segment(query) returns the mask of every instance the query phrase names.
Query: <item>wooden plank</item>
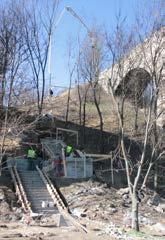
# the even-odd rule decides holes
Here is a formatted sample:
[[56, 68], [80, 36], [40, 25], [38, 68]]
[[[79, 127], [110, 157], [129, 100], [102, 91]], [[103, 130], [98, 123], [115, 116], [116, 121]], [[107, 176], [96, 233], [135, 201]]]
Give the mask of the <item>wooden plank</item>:
[[61, 131], [73, 133], [76, 135], [76, 143], [78, 147], [78, 131], [68, 129], [62, 128], [57, 128], [56, 131], [56, 139], [58, 139], [58, 132]]
[[85, 156], [88, 157], [93, 157], [97, 158], [98, 157], [103, 158], [101, 157], [110, 158], [112, 157], [112, 154], [87, 154], [86, 152]]
[[110, 157], [104, 157], [96, 159], [91, 159], [92, 162], [96, 162], [103, 161], [110, 159]]
[[31, 214], [32, 212], [29, 201], [28, 202], [27, 197], [22, 184], [21, 180], [17, 171], [16, 167], [14, 167], [16, 177], [18, 181], [19, 185], [20, 193], [22, 194], [25, 206], [28, 210]]
[[[16, 169], [16, 167], [12, 168], [14, 169], [11, 168], [10, 170], [12, 178], [13, 179], [16, 191], [16, 195], [17, 194], [20, 201], [22, 205], [22, 206], [25, 210], [26, 212], [27, 210], [31, 213], [32, 213], [31, 206], [30, 208], [30, 203], [28, 201], [24, 190], [20, 179], [18, 173]], [[17, 182], [18, 180], [18, 184]]]
[[65, 177], [67, 177], [67, 173], [66, 160], [65, 155], [64, 148], [62, 148], [62, 158], [63, 162], [64, 170]]

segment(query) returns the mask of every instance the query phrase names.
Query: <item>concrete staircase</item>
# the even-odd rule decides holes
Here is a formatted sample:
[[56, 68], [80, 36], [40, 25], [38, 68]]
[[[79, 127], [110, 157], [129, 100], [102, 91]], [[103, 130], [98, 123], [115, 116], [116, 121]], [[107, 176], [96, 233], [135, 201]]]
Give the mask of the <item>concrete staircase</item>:
[[[54, 206], [53, 201], [47, 189], [38, 172], [39, 171], [19, 171], [19, 175], [21, 179], [22, 184], [26, 193], [28, 201], [31, 203], [31, 208], [34, 213], [45, 214], [57, 214], [59, 213], [57, 208], [55, 207]], [[49, 207], [48, 205], [49, 203]]]

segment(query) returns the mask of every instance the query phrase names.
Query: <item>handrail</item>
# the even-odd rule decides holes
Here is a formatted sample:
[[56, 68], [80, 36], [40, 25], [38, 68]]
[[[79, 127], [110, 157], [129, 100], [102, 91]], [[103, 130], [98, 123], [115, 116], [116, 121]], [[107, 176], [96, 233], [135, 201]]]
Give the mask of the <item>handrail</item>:
[[12, 168], [10, 168], [10, 172], [13, 180], [14, 182], [16, 193], [16, 194], [18, 197], [18, 198], [22, 205], [23, 209], [27, 210], [25, 205], [24, 204], [23, 198], [20, 192], [19, 186], [18, 185], [17, 180], [15, 176], [14, 172]]
[[18, 173], [16, 167], [14, 166], [15, 167], [11, 167], [10, 170], [11, 175], [13, 179], [16, 191], [16, 193], [18, 196], [18, 198], [22, 205], [23, 209], [27, 212], [33, 213], [32, 212], [29, 201], [27, 199], [26, 194], [25, 192], [22, 184]]
[[28, 200], [23, 186], [20, 178], [17, 170], [15, 166], [14, 167], [14, 171], [15, 169], [16, 176], [18, 180], [19, 186], [20, 184], [20, 189], [22, 193], [24, 200], [25, 203], [29, 212], [32, 213], [32, 210], [30, 206], [30, 202]]
[[47, 151], [47, 155], [48, 153], [51, 158], [53, 156], [54, 158], [54, 153], [46, 142], [43, 142], [42, 144], [43, 148]]
[[48, 180], [43, 172], [43, 171], [40, 170], [38, 166], [36, 166], [37, 169], [40, 175], [40, 176], [45, 184], [51, 196], [54, 201], [55, 204], [60, 211], [60, 209], [64, 209], [66, 208], [59, 195], [57, 191], [58, 190], [53, 189], [50, 183], [50, 179], [48, 182]]
[[63, 210], [64, 208], [67, 212], [68, 211], [68, 207], [67, 209], [61, 198], [58, 192], [54, 186], [53, 185], [46, 172], [44, 171], [42, 171], [43, 174], [51, 188], [52, 191], [59, 200], [60, 206], [61, 206]]

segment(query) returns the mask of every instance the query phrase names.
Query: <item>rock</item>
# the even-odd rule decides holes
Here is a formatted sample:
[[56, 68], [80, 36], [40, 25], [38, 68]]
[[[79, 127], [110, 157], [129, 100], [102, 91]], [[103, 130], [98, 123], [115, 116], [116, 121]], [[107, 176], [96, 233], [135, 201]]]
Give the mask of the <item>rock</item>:
[[8, 226], [6, 225], [2, 225], [4, 224], [0, 225], [0, 228], [8, 228]]
[[73, 209], [72, 212], [73, 215], [79, 217], [81, 217], [81, 214], [83, 214], [83, 210], [81, 209]]
[[79, 216], [83, 217], [87, 217], [87, 214], [85, 213], [81, 213], [81, 215]]
[[132, 216], [131, 218], [131, 213], [130, 212], [126, 212], [123, 217], [123, 225], [126, 227], [130, 227], [131, 226]]
[[[151, 220], [149, 220], [151, 219], [140, 214], [139, 215], [139, 224], [144, 225], [152, 225], [155, 223]], [[123, 221], [124, 226], [129, 227], [131, 226], [132, 216], [131, 212], [128, 212], [124, 214]]]
[[5, 222], [5, 221], [9, 221], [9, 215], [8, 214], [4, 215], [1, 215], [0, 213], [0, 221]]
[[156, 207], [154, 208], [156, 211], [161, 213], [165, 212], [165, 204], [161, 203]]
[[23, 237], [23, 234], [19, 233], [10, 233], [10, 235], [6, 234], [7, 235], [3, 235], [3, 238], [8, 239], [10, 236], [10, 239], [18, 239]]
[[113, 208], [117, 207], [112, 203], [110, 203], [109, 207]]
[[126, 188], [122, 188], [117, 191], [117, 194], [123, 196], [121, 195], [128, 194], [129, 194], [129, 188], [128, 187]]
[[0, 214], [6, 214], [10, 212], [10, 208], [8, 203], [3, 201], [3, 202], [0, 203]]
[[160, 202], [160, 196], [157, 194], [154, 195], [154, 196], [149, 199], [147, 203], [149, 206], [154, 205], [154, 206], [158, 206]]
[[165, 232], [165, 224], [161, 223], [157, 222], [159, 223], [156, 223], [156, 224], [152, 226], [152, 230], [153, 229], [158, 232], [161, 232], [164, 236]]
[[93, 195], [95, 194], [100, 196], [103, 195], [105, 194], [103, 193], [105, 193], [103, 189], [99, 188], [95, 188], [91, 190], [93, 191], [89, 192]]
[[130, 193], [124, 193], [122, 196], [122, 198], [125, 204], [131, 204], [131, 200], [129, 194]]
[[22, 217], [23, 212], [22, 208], [16, 208], [15, 211], [16, 213], [21, 215]]
[[3, 190], [1, 188], [0, 190], [0, 201], [5, 200], [5, 195]]
[[111, 223], [107, 225], [101, 230], [103, 231], [101, 231], [97, 234], [98, 236], [104, 234], [113, 236], [115, 239], [132, 239], [130, 238], [123, 232], [117, 227], [116, 228], [115, 224]]
[[144, 216], [140, 215], [139, 218], [139, 223], [143, 225], [152, 225], [155, 223], [153, 221], [148, 218]]
[[129, 208], [130, 206], [130, 205], [124, 202], [122, 204], [123, 207]]
[[21, 216], [19, 216], [15, 214], [10, 214], [9, 216], [9, 220], [13, 222], [17, 222], [16, 221], [21, 219]]
[[110, 213], [116, 213], [118, 210], [116, 208], [110, 207], [112, 208], [109, 208]]

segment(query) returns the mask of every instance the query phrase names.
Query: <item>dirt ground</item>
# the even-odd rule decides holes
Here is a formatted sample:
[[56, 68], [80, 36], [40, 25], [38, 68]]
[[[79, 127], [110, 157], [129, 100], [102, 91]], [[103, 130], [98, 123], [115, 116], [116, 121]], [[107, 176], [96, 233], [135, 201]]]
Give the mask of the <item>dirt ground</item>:
[[[141, 205], [139, 214], [140, 218], [140, 222], [141, 232], [138, 234], [131, 230], [130, 225], [130, 205], [129, 198], [124, 198], [118, 193], [116, 189], [106, 187], [106, 185], [93, 180], [78, 182], [70, 182], [67, 180], [66, 184], [58, 182], [58, 184], [60, 189], [68, 203], [70, 210], [77, 221], [86, 226], [87, 233], [83, 233], [79, 231], [72, 224], [67, 227], [57, 227], [55, 223], [49, 218], [46, 221], [44, 216], [44, 223], [38, 220], [34, 221], [30, 220], [30, 224], [25, 221], [24, 216], [18, 203], [9, 180], [8, 177], [0, 178], [0, 240], [8, 239], [9, 240], [51, 240], [75, 240], [112, 240], [116, 239], [137, 240], [145, 239], [150, 240], [165, 240], [165, 212], [161, 213], [156, 211], [153, 206], [150, 206], [146, 204], [147, 199]], [[150, 199], [152, 192], [146, 196]], [[4, 186], [4, 182], [8, 182], [8, 186]]]
[[[94, 222], [92, 224], [87, 221], [86, 224], [87, 222], [88, 233], [82, 233], [76, 230], [74, 226], [64, 227], [57, 227], [54, 225], [48, 225], [44, 226], [34, 225], [30, 226], [23, 223], [17, 222], [2, 222], [1, 220], [0, 225], [0, 240], [6, 240], [4, 239], [13, 240], [47, 240], [75, 240], [73, 239], [80, 240], [111, 240], [118, 239], [112, 237], [108, 234], [100, 234], [99, 236], [99, 229], [101, 229], [101, 224]], [[142, 239], [153, 240], [164, 240], [165, 238], [157, 233], [157, 235], [152, 231], [151, 233], [150, 229], [145, 229], [145, 233], [136, 234], [130, 231], [129, 235], [126, 236], [128, 237], [118, 238], [121, 239], [134, 240], [134, 239], [138, 240]]]
[[[52, 225], [48, 226], [28, 226], [24, 224], [18, 223], [5, 223], [5, 224], [1, 222], [0, 225], [0, 240], [6, 239], [10, 240], [14, 240], [18, 239], [23, 240], [64, 240], [74, 240], [72, 239], [81, 240], [94, 239], [99, 240], [103, 239], [103, 236], [97, 236], [97, 232], [91, 231], [88, 234], [79, 232], [73, 227], [59, 227], [61, 228]], [[104, 236], [104, 240], [113, 239], [108, 236]]]

